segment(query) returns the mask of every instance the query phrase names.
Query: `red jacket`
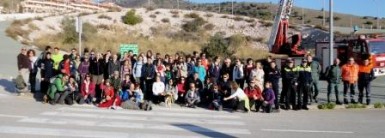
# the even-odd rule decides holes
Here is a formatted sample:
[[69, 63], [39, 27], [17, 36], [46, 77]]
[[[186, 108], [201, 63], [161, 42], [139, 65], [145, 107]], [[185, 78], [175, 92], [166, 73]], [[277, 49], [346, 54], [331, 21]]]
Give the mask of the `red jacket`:
[[260, 88], [258, 87], [253, 88], [247, 87], [244, 89], [245, 94], [250, 98], [248, 99], [252, 99], [256, 100], [256, 99], [254, 99], [254, 95], [257, 99], [260, 99], [262, 98], [262, 92]]
[[95, 96], [95, 83], [91, 82], [89, 84], [89, 88], [88, 86], [89, 92], [88, 94], [86, 92], [86, 83], [83, 82], [81, 86], [81, 91], [80, 89], [81, 93], [81, 94], [83, 97], [87, 95], [90, 94], [91, 96]]
[[179, 83], [177, 84], [178, 92], [178, 93], [182, 94], [186, 93], [185, 87], [185, 83]]
[[103, 97], [105, 97], [110, 96], [111, 98], [112, 99], [113, 99], [115, 95], [114, 90], [115, 89], [111, 86], [109, 87], [102, 85], [101, 84], [101, 88], [103, 91]]

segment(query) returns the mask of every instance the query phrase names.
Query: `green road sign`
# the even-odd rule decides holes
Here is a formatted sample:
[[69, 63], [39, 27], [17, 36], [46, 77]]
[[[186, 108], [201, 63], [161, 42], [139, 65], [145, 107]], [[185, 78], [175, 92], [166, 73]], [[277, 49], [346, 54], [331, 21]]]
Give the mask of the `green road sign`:
[[122, 55], [126, 52], [131, 51], [129, 50], [133, 51], [133, 54], [139, 54], [139, 48], [137, 44], [121, 44], [120, 47], [120, 54]]

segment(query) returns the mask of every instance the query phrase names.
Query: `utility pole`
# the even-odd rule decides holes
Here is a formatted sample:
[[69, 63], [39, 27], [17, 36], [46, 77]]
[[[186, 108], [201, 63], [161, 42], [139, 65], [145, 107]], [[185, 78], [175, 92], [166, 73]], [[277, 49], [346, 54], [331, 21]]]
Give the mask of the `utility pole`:
[[82, 21], [80, 16], [79, 15], [76, 19], [75, 23], [76, 29], [77, 33], [78, 31], [79, 37], [79, 47], [78, 45], [79, 49], [78, 52], [79, 50], [79, 55], [82, 56], [81, 50], [82, 46], [82, 25], [83, 27]]
[[304, 24], [305, 18], [304, 12], [304, 8], [302, 6], [302, 24]]
[[329, 21], [330, 19], [329, 24], [329, 48], [330, 52], [329, 50], [330, 65], [334, 64], [333, 63], [333, 59], [334, 60], [333, 58], [334, 48], [334, 29], [333, 25], [334, 27], [333, 21], [334, 23], [333, 19], [334, 21], [333, 14], [333, 0], [329, 0], [329, 10], [330, 14]]
[[377, 4], [376, 3], [377, 9], [377, 29], [381, 29], [380, 26], [380, 19], [379, 15], [380, 9], [379, 8], [380, 6], [378, 4], [380, 4], [378, 0], [377, 0]]
[[178, 12], [180, 9], [180, 5], [179, 0], [177, 0], [177, 6]]
[[323, 0], [323, 21], [322, 25], [325, 26], [326, 22], [325, 17], [325, 2], [326, 4], [325, 0]]
[[232, 0], [232, 15], [234, 15], [234, 0]]
[[221, 1], [219, 1], [219, 13], [221, 13]]

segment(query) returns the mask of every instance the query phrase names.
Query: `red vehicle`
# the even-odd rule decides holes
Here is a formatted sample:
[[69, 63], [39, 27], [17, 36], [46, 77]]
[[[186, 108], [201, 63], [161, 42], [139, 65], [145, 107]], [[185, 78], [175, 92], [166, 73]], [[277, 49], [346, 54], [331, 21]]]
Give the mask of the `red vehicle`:
[[[334, 47], [334, 55], [340, 59], [342, 64], [347, 62], [349, 57], [353, 57], [357, 63], [362, 63], [362, 61], [369, 58], [371, 62], [374, 66], [374, 70], [375, 76], [381, 76], [385, 75], [385, 38], [361, 38], [339, 41], [335, 42]], [[321, 60], [321, 64], [325, 65], [329, 65], [329, 42], [318, 42], [316, 45], [316, 57]], [[323, 66], [324, 70], [327, 66]]]

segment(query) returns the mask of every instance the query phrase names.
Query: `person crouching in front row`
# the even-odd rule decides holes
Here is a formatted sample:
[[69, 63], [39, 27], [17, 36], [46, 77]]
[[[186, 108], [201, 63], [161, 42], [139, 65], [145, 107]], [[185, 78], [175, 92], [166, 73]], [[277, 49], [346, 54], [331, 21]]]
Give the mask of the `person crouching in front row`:
[[119, 96], [115, 95], [114, 89], [111, 85], [109, 80], [105, 80], [104, 82], [105, 83], [101, 85], [100, 88], [103, 92], [101, 103], [98, 106], [98, 107], [103, 108], [107, 108], [116, 109], [118, 105], [119, 107], [121, 103]]
[[225, 101], [233, 99], [232, 106], [234, 111], [235, 110], [239, 108], [239, 107], [243, 107], [242, 108], [245, 112], [249, 112], [250, 111], [249, 100], [247, 96], [244, 92], [238, 85], [236, 82], [231, 82], [231, 90], [232, 94], [228, 97], [224, 98], [224, 102]]
[[272, 109], [272, 107], [274, 104], [275, 96], [274, 92], [272, 88], [272, 83], [270, 82], [266, 82], [265, 84], [265, 88], [263, 92], [262, 91], [263, 100], [262, 107], [265, 113], [270, 113]]

